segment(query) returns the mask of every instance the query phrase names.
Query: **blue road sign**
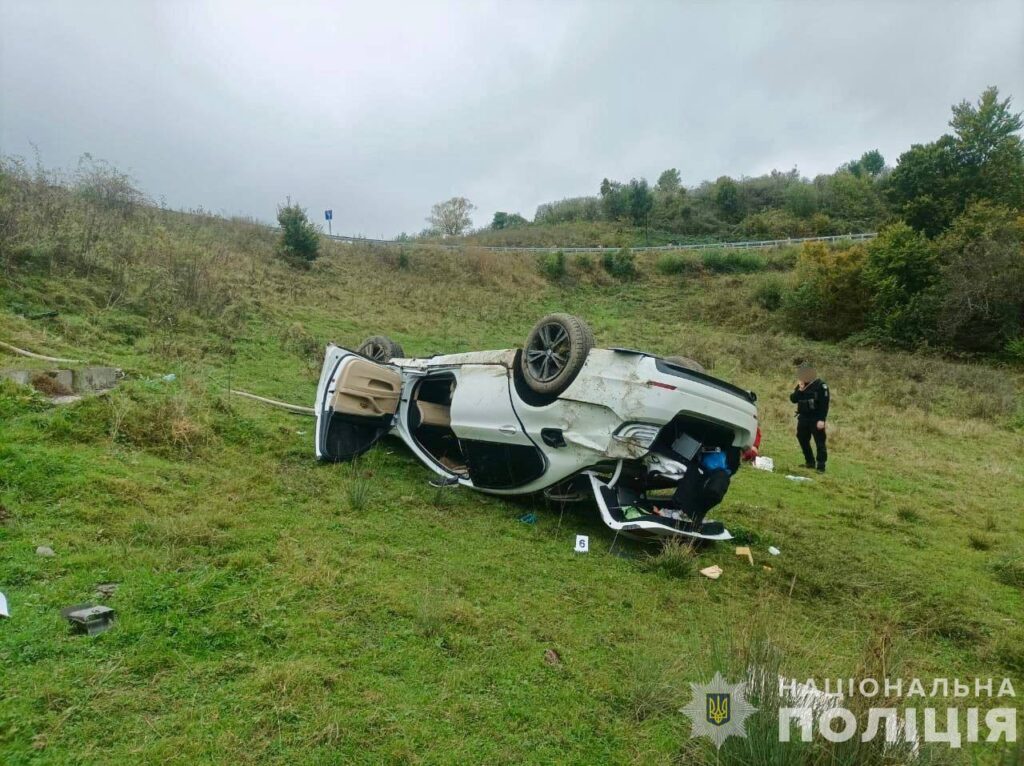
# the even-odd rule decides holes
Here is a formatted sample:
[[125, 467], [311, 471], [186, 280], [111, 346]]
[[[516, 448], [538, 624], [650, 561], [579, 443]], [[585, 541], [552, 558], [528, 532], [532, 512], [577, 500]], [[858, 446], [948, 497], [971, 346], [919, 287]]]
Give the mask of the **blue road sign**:
[[332, 220], [333, 216], [333, 210], [325, 210], [325, 219], [329, 221]]

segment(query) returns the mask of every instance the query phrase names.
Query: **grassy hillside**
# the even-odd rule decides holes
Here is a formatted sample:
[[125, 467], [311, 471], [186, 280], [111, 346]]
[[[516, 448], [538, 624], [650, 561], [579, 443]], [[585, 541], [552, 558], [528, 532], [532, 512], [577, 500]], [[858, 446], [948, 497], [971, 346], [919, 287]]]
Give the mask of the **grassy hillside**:
[[[60, 227], [29, 220], [26, 196], [6, 196], [18, 228], [4, 242], [0, 300], [0, 339], [34, 350], [118, 364], [130, 376], [113, 394], [57, 409], [9, 384], [0, 388], [0, 582], [13, 616], [0, 624], [0, 750], [4, 763], [232, 762], [237, 763], [624, 763], [759, 763], [756, 750], [775, 738], [772, 715], [753, 720], [751, 740], [729, 739], [719, 758], [678, 711], [690, 698], [689, 685], [721, 669], [734, 680], [754, 662], [796, 678], [1010, 676], [1021, 689], [1024, 665], [1024, 506], [1022, 379], [1019, 371], [801, 341], [785, 333], [755, 298], [767, 275], [667, 274], [641, 255], [637, 281], [615, 282], [586, 260], [572, 260], [564, 283], [543, 280], [533, 257], [476, 251], [374, 250], [331, 244], [308, 272], [275, 263], [272, 234], [256, 226], [139, 208], [117, 223], [104, 212], [102, 246], [82, 247], [79, 201], [69, 200]], [[717, 515], [754, 548], [755, 568], [721, 544], [690, 554], [617, 544], [591, 508], [560, 508], [429, 487], [427, 472], [396, 443], [378, 449], [357, 465], [318, 465], [312, 457], [311, 421], [225, 395], [226, 384], [304, 404], [312, 399], [322, 345], [387, 332], [413, 354], [515, 346], [539, 316], [556, 308], [585, 316], [601, 343], [695, 356], [716, 374], [759, 392], [765, 453], [776, 460], [776, 474], [742, 470]], [[800, 464], [789, 402], [792, 357], [811, 354], [834, 390], [830, 473], [803, 485], [783, 478]], [[109, 603], [120, 615], [115, 629], [94, 639], [70, 635], [57, 610], [93, 598], [97, 583], [120, 583]], [[790, 753], [796, 763], [881, 763], [877, 750], [818, 744]], [[989, 764], [1010, 755], [988, 746], [953, 755]], [[572, 553], [576, 533], [591, 535], [590, 555]], [[696, 574], [714, 562], [726, 571], [715, 583]], [[36, 557], [37, 545], [52, 546], [55, 558]], [[57, 309], [57, 317], [26, 319], [24, 315]]]

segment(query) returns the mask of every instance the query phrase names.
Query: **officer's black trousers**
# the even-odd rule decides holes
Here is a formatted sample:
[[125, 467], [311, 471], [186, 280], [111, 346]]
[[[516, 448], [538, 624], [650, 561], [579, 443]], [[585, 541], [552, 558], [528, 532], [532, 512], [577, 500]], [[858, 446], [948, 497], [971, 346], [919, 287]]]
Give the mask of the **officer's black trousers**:
[[[828, 457], [826, 442], [826, 431], [817, 429], [817, 420], [800, 418], [797, 421], [797, 428], [796, 435], [801, 448], [807, 465], [815, 465], [819, 468], [824, 468]], [[812, 437], [818, 454], [816, 460], [811, 448]]]

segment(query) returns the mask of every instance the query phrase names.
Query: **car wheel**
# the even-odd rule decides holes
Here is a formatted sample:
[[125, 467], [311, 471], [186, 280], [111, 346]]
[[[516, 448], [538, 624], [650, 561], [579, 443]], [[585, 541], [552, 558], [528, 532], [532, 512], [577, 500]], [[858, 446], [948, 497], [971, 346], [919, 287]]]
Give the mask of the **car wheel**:
[[698, 362], [689, 358], [677, 355], [675, 356], [665, 357], [665, 361], [674, 365], [706, 374], [706, 369]]
[[363, 341], [356, 350], [356, 353], [382, 364], [390, 362], [394, 358], [404, 358], [404, 351], [401, 345], [385, 336], [371, 336]]
[[533, 328], [529, 334], [520, 359], [520, 370], [527, 385], [535, 393], [553, 396], [565, 390], [581, 370], [594, 343], [594, 336], [588, 325], [581, 319], [572, 315], [559, 313], [545, 316]]

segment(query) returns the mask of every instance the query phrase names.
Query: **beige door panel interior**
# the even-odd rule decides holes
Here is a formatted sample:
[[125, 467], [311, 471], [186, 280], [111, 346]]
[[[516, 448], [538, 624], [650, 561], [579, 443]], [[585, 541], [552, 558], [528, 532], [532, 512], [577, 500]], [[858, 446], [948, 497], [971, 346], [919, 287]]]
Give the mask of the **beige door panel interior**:
[[332, 399], [332, 409], [339, 413], [371, 417], [396, 414], [398, 408], [402, 381], [401, 375], [397, 372], [360, 358], [353, 358], [346, 363]]

